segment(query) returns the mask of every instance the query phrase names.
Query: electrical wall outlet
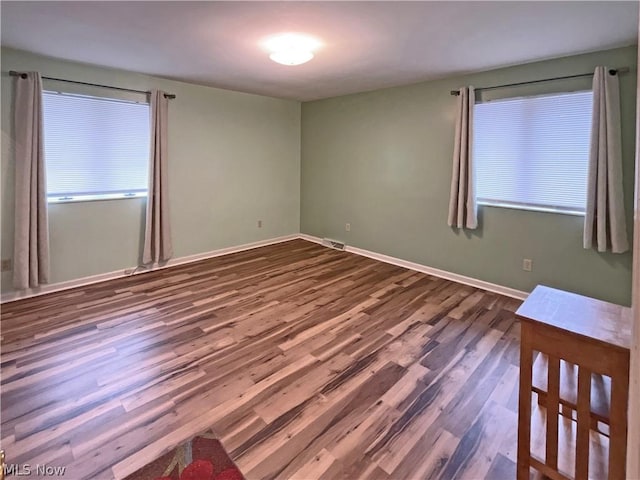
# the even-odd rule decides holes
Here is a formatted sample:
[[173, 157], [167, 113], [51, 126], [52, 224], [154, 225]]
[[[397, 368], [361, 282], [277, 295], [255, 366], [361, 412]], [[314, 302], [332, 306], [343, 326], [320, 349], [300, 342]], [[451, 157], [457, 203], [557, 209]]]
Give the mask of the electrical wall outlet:
[[532, 270], [532, 260], [530, 259], [523, 259], [522, 268], [525, 271], [531, 272]]
[[258, 228], [262, 228], [262, 220], [258, 220], [257, 224]]
[[3, 273], [4, 272], [12, 270], [12, 264], [11, 259], [2, 259], [0, 265], [0, 269]]
[[350, 223], [346, 223], [345, 226], [345, 231], [349, 232], [351, 228]]

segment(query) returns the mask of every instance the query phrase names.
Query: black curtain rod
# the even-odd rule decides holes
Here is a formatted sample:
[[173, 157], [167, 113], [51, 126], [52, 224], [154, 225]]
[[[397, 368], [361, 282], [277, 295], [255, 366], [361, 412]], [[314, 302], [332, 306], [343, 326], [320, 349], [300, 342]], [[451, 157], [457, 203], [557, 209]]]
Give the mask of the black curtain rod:
[[[487, 87], [475, 88], [476, 91], [488, 90], [511, 87], [545, 82], [559, 80], [569, 79], [593, 76], [595, 74], [593, 72], [587, 73], [574, 75], [554, 77], [550, 78], [508, 84], [491, 86]], [[609, 74], [613, 75], [626, 73], [630, 71], [628, 67], [622, 67], [624, 68], [612, 69], [609, 70]], [[451, 95], [458, 96], [460, 91], [456, 90], [453, 90], [449, 92]]]
[[[146, 94], [150, 94], [150, 91], [145, 91], [112, 86], [78, 81], [43, 76], [41, 78], [46, 80], [57, 81], [76, 84], [82, 85], [99, 87], [128, 92]], [[28, 74], [24, 73], [11, 70], [9, 72], [10, 76], [18, 76], [24, 79]], [[164, 93], [164, 97], [170, 99], [175, 99], [177, 95]]]

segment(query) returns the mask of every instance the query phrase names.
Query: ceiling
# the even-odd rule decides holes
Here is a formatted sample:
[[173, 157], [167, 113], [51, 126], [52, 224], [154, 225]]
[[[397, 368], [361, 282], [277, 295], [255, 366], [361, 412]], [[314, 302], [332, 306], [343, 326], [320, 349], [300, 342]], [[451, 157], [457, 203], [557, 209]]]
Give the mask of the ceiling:
[[[628, 45], [637, 43], [638, 3], [605, 1], [463, 2], [137, 2], [20, 2], [2, 1], [2, 45], [60, 58], [139, 72], [217, 87], [304, 101], [405, 84], [532, 61]], [[281, 32], [303, 32], [319, 38], [324, 44], [311, 62], [293, 67], [275, 64], [259, 44], [266, 36]]]

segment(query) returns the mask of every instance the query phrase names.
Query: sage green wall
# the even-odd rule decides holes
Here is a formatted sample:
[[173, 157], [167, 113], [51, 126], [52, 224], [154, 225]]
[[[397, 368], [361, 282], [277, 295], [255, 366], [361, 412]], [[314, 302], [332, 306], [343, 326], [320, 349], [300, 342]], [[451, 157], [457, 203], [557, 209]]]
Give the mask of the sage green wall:
[[[601, 254], [582, 248], [583, 217], [482, 206], [480, 210], [480, 228], [472, 233], [454, 231], [446, 225], [451, 172], [456, 100], [448, 92], [465, 85], [486, 86], [588, 72], [602, 64], [613, 67], [631, 66], [632, 73], [621, 76], [623, 131], [624, 183], [629, 231], [632, 229], [636, 76], [636, 46], [546, 61], [465, 76], [311, 102], [302, 104], [301, 231], [308, 234], [344, 240], [347, 244], [525, 291], [540, 283], [619, 303], [630, 304], [631, 280], [631, 254]], [[490, 91], [492, 96], [515, 96], [570, 89], [589, 88], [590, 82], [583, 80], [532, 85], [524, 88]], [[526, 272], [521, 269], [523, 257], [533, 259], [533, 272]], [[351, 223], [351, 232], [345, 232], [345, 223]]]
[[[2, 49], [1, 122], [2, 137], [1, 254], [3, 259], [12, 257], [14, 160], [12, 138], [12, 103], [13, 81], [8, 75], [9, 70], [37, 70], [43, 75], [145, 90], [155, 87], [178, 95], [170, 102], [169, 167], [171, 210], [175, 258], [299, 232], [300, 182], [300, 103], [296, 102], [200, 86], [143, 75], [51, 59], [12, 49]], [[49, 213], [52, 283], [118, 270], [137, 265], [141, 249], [145, 199], [116, 200], [58, 204], [50, 204]], [[2, 273], [2, 291], [11, 291], [11, 273]], [[258, 219], [263, 220], [263, 228], [257, 228]]]
[[[472, 233], [458, 233], [446, 226], [453, 139], [455, 100], [447, 91], [472, 83], [477, 87], [590, 71], [595, 65], [632, 66], [633, 73], [621, 76], [625, 193], [631, 230], [633, 180], [636, 49], [632, 47], [518, 66], [460, 77], [306, 103], [302, 105], [302, 132], [300, 121], [300, 103], [199, 86], [137, 74], [51, 59], [11, 49], [2, 49], [2, 69], [1, 256], [12, 257], [13, 196], [12, 83], [7, 70], [37, 70], [46, 75], [146, 90], [154, 86], [179, 95], [170, 105], [170, 187], [175, 256], [183, 256], [298, 232], [346, 240], [348, 244], [526, 291], [541, 283], [628, 305], [631, 298], [631, 255], [598, 254], [581, 248], [582, 217], [480, 206], [481, 228]], [[138, 263], [144, 213], [144, 198], [50, 205], [52, 282], [58, 282], [126, 268]], [[480, 99], [589, 87], [584, 80], [491, 91]], [[522, 258], [533, 258], [533, 273], [521, 271]], [[2, 273], [2, 292], [11, 290], [10, 274]], [[344, 232], [346, 222], [351, 223], [351, 232]], [[257, 219], [263, 220], [263, 229], [257, 229]]]

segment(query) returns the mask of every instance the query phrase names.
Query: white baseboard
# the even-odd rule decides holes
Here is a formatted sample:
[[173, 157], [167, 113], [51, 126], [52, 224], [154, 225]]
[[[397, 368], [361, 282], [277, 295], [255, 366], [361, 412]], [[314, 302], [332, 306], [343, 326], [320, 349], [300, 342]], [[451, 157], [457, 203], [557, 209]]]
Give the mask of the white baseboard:
[[[347, 246], [345, 251], [438, 277], [518, 299], [525, 299], [529, 293], [477, 279], [382, 254], [351, 246]], [[322, 244], [322, 239], [311, 235], [299, 233], [250, 243], [172, 259], [165, 264], [151, 266], [134, 274], [138, 275], [161, 269], [256, 248], [279, 243], [299, 238], [311, 242]], [[124, 271], [133, 270], [136, 266], [115, 271], [47, 285], [32, 289], [5, 293], [0, 296], [0, 303], [5, 303], [17, 300], [60, 291], [128, 276]]]
[[[0, 303], [4, 303], [55, 292], [128, 276], [125, 271], [133, 270], [137, 267], [132, 267], [86, 277], [51, 284], [43, 285], [39, 287], [20, 291], [16, 291], [4, 293], [0, 296]], [[228, 247], [207, 252], [175, 258], [161, 265], [156, 264], [134, 273], [138, 275], [161, 269], [179, 265], [247, 250], [300, 238], [299, 234], [293, 234], [274, 238], [236, 246]]]
[[[428, 266], [394, 257], [351, 246], [347, 245], [346, 251], [380, 261], [438, 277], [503, 295], [522, 300], [526, 299], [530, 292], [523, 291], [481, 280]], [[305, 234], [300, 234], [298, 238], [317, 243], [322, 243], [322, 239], [320, 238]]]
[[299, 234], [291, 234], [289, 235], [258, 241], [237, 246], [232, 246], [208, 252], [181, 257], [169, 260], [170, 261], [160, 267], [162, 268], [189, 263], [205, 259], [221, 256], [252, 249], [293, 240], [299, 238]]
[[312, 242], [320, 244], [322, 244], [322, 240], [321, 238], [306, 234], [300, 233], [299, 235], [298, 233], [298, 238]]

